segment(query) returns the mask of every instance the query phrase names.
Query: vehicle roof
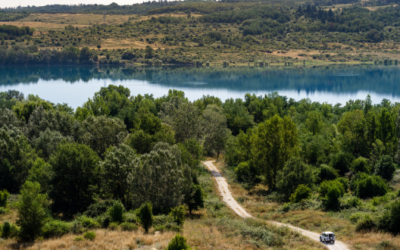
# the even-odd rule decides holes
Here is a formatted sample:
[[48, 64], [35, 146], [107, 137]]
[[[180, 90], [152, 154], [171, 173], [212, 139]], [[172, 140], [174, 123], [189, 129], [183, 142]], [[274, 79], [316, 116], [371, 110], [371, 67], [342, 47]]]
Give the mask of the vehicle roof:
[[329, 231], [326, 231], [322, 233], [329, 234], [334, 234], [334, 233]]

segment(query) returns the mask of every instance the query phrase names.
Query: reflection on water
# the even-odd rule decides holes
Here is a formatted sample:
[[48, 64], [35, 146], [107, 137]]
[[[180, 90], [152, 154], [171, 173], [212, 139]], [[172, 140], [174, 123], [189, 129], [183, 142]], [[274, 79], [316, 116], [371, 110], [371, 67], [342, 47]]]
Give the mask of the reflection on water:
[[172, 88], [184, 90], [188, 98], [193, 100], [208, 94], [217, 96], [224, 100], [228, 98], [243, 98], [245, 93], [263, 94], [275, 91], [294, 99], [309, 98], [314, 101], [334, 103], [343, 103], [351, 99], [363, 99], [370, 93], [374, 102], [380, 102], [382, 98], [387, 98], [393, 101], [400, 101], [400, 72], [397, 66], [390, 67], [380, 66], [347, 66], [337, 66], [310, 68], [280, 68], [276, 67], [262, 68], [230, 68], [224, 69], [181, 67], [142, 68], [126, 67], [53, 66], [13, 67], [0, 67], [0, 91], [11, 89], [16, 89], [26, 94], [35, 94], [53, 102], [65, 102], [75, 108], [84, 102], [103, 86], [110, 84], [123, 85], [131, 89], [132, 95], [149, 93], [157, 97], [166, 94], [168, 90]]

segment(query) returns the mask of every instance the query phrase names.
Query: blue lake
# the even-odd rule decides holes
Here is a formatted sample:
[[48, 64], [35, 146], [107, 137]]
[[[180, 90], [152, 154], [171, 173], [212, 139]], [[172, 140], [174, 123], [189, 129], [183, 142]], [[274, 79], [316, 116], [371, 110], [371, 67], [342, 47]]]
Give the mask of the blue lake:
[[275, 92], [297, 100], [304, 98], [309, 98], [313, 101], [326, 102], [333, 104], [339, 103], [344, 104], [350, 99], [364, 99], [369, 93], [374, 103], [380, 103], [384, 97], [394, 102], [400, 102], [400, 68], [396, 66], [344, 66], [337, 66], [306, 68], [291, 68], [277, 67], [255, 68], [227, 68], [163, 67], [158, 68], [152, 67], [141, 68], [133, 67], [103, 67], [81, 66], [62, 66], [0, 67], [0, 91], [5, 91], [11, 89], [19, 90], [26, 95], [31, 94], [38, 95], [44, 99], [56, 103], [67, 103], [74, 108], [80, 106], [89, 98], [102, 87], [112, 84], [128, 87], [131, 91], [131, 95], [144, 94], [153, 94], [156, 98], [167, 94], [169, 89], [183, 90], [190, 100], [194, 100], [206, 95], [214, 95], [224, 100], [230, 98], [243, 98], [246, 93], [253, 93], [260, 95]]

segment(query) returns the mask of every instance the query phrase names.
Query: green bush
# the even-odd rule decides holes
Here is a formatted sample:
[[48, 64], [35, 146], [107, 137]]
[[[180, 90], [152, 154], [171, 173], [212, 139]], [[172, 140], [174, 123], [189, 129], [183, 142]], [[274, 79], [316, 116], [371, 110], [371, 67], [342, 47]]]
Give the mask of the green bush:
[[347, 192], [349, 188], [349, 183], [347, 178], [341, 177], [337, 179], [341, 184], [342, 182], [343, 188], [344, 186], [344, 191]]
[[359, 232], [363, 232], [370, 231], [376, 228], [376, 223], [371, 219], [369, 215], [365, 215], [358, 223], [356, 227], [356, 231]]
[[166, 249], [167, 250], [188, 250], [189, 248], [188, 244], [186, 243], [186, 239], [182, 236], [178, 234], [171, 240]]
[[181, 232], [182, 228], [175, 223], [167, 223], [164, 225], [159, 225], [154, 227], [154, 231], [167, 232], [165, 231], [177, 232]]
[[7, 239], [8, 238], [11, 236], [11, 223], [10, 223], [7, 221], [6, 220], [2, 226], [2, 236], [1, 234], [2, 238], [3, 238]]
[[89, 231], [85, 233], [83, 237], [86, 239], [93, 241], [96, 237], [96, 233], [92, 231]]
[[388, 181], [392, 180], [393, 177], [396, 169], [394, 162], [393, 164], [393, 159], [391, 156], [387, 155], [384, 155], [380, 157], [376, 165], [375, 164], [374, 172], [375, 174], [380, 176], [384, 179], [388, 180]]
[[253, 165], [247, 162], [241, 162], [235, 169], [235, 171], [236, 179], [241, 182], [248, 182], [255, 181], [256, 175], [257, 175], [257, 171], [255, 167], [253, 167]]
[[302, 184], [300, 185], [299, 185], [295, 191], [291, 196], [290, 199], [290, 201], [294, 203], [298, 203], [305, 199], [309, 199], [311, 196], [311, 189], [307, 186]]
[[126, 218], [124, 218], [126, 222], [135, 223], [138, 221], [137, 216], [136, 214], [132, 213], [127, 213], [123, 216]]
[[391, 204], [389, 210], [384, 213], [381, 217], [379, 221], [379, 225], [380, 229], [396, 234], [400, 234], [400, 200], [397, 200]]
[[100, 228], [100, 224], [95, 220], [92, 218], [85, 216], [80, 216], [82, 217], [78, 217], [77, 220], [83, 227], [90, 229]]
[[150, 202], [145, 202], [147, 203], [143, 204], [142, 205], [138, 210], [137, 215], [143, 228], [144, 228], [146, 233], [148, 233], [149, 228], [152, 226], [153, 222], [153, 218], [152, 205]]
[[370, 173], [370, 168], [369, 164], [368, 159], [367, 159], [363, 157], [360, 157], [358, 158], [352, 162], [351, 168], [355, 173], [359, 172]]
[[43, 230], [43, 235], [45, 238], [60, 237], [70, 232], [72, 226], [70, 225], [72, 224], [63, 221], [53, 220], [51, 220], [44, 225]]
[[5, 214], [8, 210], [6, 208], [2, 207], [0, 207], [0, 215], [3, 214]]
[[331, 209], [338, 209], [340, 204], [339, 202], [339, 198], [343, 196], [345, 192], [345, 190], [343, 184], [338, 180], [334, 180], [332, 181], [326, 181], [322, 182], [319, 188], [319, 194], [323, 201], [326, 208]]
[[84, 211], [83, 215], [94, 218], [103, 214], [109, 210], [114, 204], [118, 203], [118, 201], [112, 200], [106, 200], [96, 203], [95, 203], [89, 206], [85, 212]]
[[3, 208], [7, 207], [8, 201], [8, 199], [10, 195], [7, 191], [8, 190], [2, 190], [4, 191], [0, 191], [0, 207], [5, 207]]
[[118, 223], [114, 222], [113, 222], [108, 225], [108, 229], [114, 231], [118, 230], [119, 226]]
[[99, 223], [102, 228], [107, 228], [110, 223], [111, 223], [111, 219], [109, 215], [109, 214], [106, 213], [102, 215], [96, 217], [95, 220], [98, 224]]
[[138, 229], [137, 225], [133, 223], [127, 222], [125, 222], [120, 225], [120, 226], [122, 230], [123, 231], [137, 231]]
[[355, 195], [363, 199], [367, 198], [371, 198], [376, 196], [380, 196], [384, 195], [388, 192], [388, 188], [386, 182], [379, 176], [368, 176], [367, 174], [363, 174], [359, 176], [358, 175], [357, 180], [354, 181], [355, 189]]
[[118, 202], [114, 204], [113, 205], [109, 210], [109, 214], [112, 222], [122, 223], [123, 221], [123, 214], [125, 210], [125, 209], [122, 203], [120, 202]]
[[358, 208], [362, 206], [363, 204], [359, 197], [355, 197], [354, 196], [343, 200], [342, 199], [341, 207], [346, 209], [353, 208]]
[[333, 156], [331, 161], [330, 164], [334, 169], [338, 170], [340, 175], [343, 176], [348, 172], [352, 163], [354, 159], [354, 157], [351, 153], [345, 152], [339, 152]]
[[184, 224], [186, 212], [186, 208], [183, 206], [177, 206], [179, 207], [172, 208], [172, 209], [169, 215], [173, 218], [173, 220], [178, 226], [182, 226]]
[[351, 223], [352, 222], [354, 224], [358, 222], [363, 216], [361, 213], [355, 213], [351, 215], [349, 219]]
[[15, 237], [19, 235], [19, 228], [7, 221], [5, 221], [1, 228], [1, 237], [6, 239], [7, 238], [11, 238]]
[[321, 183], [322, 181], [329, 180], [334, 180], [339, 177], [338, 172], [338, 171], [328, 165], [322, 164], [316, 173], [315, 179], [316, 183]]
[[83, 241], [83, 238], [81, 237], [76, 237], [72, 240], [75, 241], [79, 241], [77, 242], [82, 241]]

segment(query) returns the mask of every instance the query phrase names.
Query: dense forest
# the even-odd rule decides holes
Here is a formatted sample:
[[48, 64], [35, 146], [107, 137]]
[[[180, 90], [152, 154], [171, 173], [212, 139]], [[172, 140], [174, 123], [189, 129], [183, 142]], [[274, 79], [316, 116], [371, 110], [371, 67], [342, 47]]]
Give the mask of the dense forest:
[[[6, 209], [8, 193], [21, 193], [21, 200], [17, 205], [19, 217], [16, 225], [4, 224], [1, 229], [6, 231], [7, 237], [17, 237], [24, 241], [43, 236], [49, 238], [71, 232], [79, 232], [98, 227], [109, 227], [123, 222], [125, 227], [137, 227], [137, 223], [147, 230], [152, 224], [147, 220], [149, 212], [161, 216], [173, 216], [163, 226], [165, 230], [180, 230], [180, 215], [186, 208], [190, 213], [204, 206], [204, 193], [197, 180], [200, 161], [204, 156], [223, 157], [227, 165], [234, 169], [235, 179], [249, 190], [261, 183], [269, 190], [267, 197], [281, 203], [283, 213], [308, 204], [316, 210], [339, 211], [351, 211], [350, 220], [356, 222], [358, 231], [379, 230], [398, 234], [400, 222], [397, 211], [400, 207], [398, 184], [400, 114], [400, 105], [385, 99], [379, 104], [373, 105], [369, 96], [364, 100], [350, 100], [344, 105], [313, 102], [308, 99], [296, 101], [274, 93], [263, 96], [246, 94], [244, 99], [228, 99], [223, 102], [217, 97], [205, 96], [191, 103], [182, 91], [171, 90], [163, 97], [155, 98], [151, 95], [131, 95], [130, 90], [122, 86], [111, 85], [102, 89], [75, 111], [66, 104], [54, 104], [30, 94], [26, 99], [22, 93], [12, 90], [0, 93], [0, 134], [1, 142], [0, 187], [3, 199], [2, 210]], [[51, 213], [42, 213], [48, 208]], [[372, 198], [374, 205], [368, 205]], [[26, 209], [35, 206], [33, 210]]]

